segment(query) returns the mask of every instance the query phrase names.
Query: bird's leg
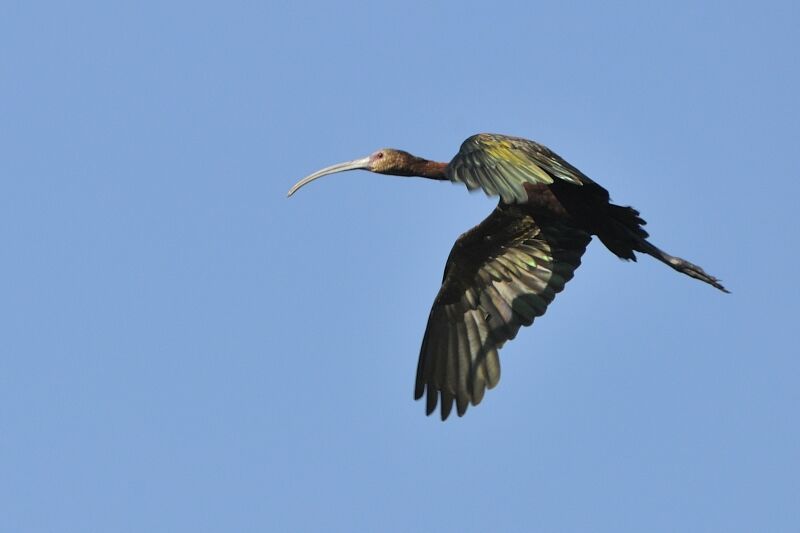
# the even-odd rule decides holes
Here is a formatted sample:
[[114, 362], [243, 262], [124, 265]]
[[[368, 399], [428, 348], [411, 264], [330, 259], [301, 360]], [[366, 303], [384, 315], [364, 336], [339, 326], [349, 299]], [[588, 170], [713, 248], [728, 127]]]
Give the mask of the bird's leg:
[[705, 282], [726, 293], [730, 292], [720, 283], [718, 279], [708, 274], [700, 267], [684, 259], [666, 253], [650, 243], [650, 242], [642, 238], [641, 247], [641, 251], [663, 262], [675, 270], [691, 277]]

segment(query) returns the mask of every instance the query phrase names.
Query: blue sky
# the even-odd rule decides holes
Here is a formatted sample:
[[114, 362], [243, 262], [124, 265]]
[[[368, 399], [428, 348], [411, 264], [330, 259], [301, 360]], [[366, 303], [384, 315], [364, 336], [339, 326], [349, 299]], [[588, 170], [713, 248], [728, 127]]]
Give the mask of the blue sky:
[[[800, 527], [800, 362], [794, 334], [799, 313], [796, 281], [800, 67], [797, 2], [428, 3], [200, 2], [89, 3], [5, 2], [0, 10], [0, 238], [3, 243], [0, 320], [0, 530], [20, 532], [259, 531], [798, 531]], [[442, 423], [411, 398], [421, 336], [452, 242], [492, 211], [495, 201], [446, 183], [354, 173], [327, 178], [286, 200], [291, 183], [318, 168], [390, 145], [436, 160], [450, 160], [465, 137], [481, 131], [508, 133], [542, 141], [610, 190], [615, 201], [641, 209], [656, 245], [704, 266], [734, 292], [727, 296], [649, 259], [624, 264], [593, 241], [575, 278], [543, 317], [502, 350], [502, 382], [463, 418]]]

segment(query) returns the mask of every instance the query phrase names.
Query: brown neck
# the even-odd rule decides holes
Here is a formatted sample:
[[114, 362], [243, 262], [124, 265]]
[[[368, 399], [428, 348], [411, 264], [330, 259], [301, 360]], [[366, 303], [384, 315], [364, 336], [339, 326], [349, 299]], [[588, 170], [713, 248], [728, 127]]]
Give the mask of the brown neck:
[[438, 180], [444, 180], [448, 179], [446, 173], [447, 163], [431, 161], [421, 158], [415, 158], [413, 162], [409, 166], [410, 175], [411, 175]]

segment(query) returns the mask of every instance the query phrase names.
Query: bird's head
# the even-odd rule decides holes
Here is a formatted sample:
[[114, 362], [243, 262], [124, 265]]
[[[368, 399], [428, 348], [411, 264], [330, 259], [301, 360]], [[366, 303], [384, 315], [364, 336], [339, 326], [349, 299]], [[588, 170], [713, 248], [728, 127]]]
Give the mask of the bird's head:
[[368, 158], [370, 162], [369, 170], [376, 173], [396, 175], [411, 175], [415, 163], [421, 159], [405, 151], [389, 148], [383, 148], [372, 153]]
[[405, 151], [388, 148], [383, 148], [376, 151], [366, 157], [332, 165], [317, 171], [297, 182], [288, 192], [288, 196], [292, 195], [303, 186], [323, 176], [344, 171], [357, 170], [365, 170], [377, 173], [404, 176], [416, 175], [415, 170], [423, 160]]

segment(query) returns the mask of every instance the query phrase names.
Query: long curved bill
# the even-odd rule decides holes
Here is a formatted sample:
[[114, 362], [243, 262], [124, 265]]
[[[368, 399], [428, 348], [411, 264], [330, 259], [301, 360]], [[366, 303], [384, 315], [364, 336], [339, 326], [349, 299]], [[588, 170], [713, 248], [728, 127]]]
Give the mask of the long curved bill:
[[292, 186], [288, 192], [287, 197], [290, 197], [299, 189], [309, 183], [323, 176], [340, 172], [360, 169], [369, 170], [370, 158], [369, 156], [363, 158], [336, 164], [322, 169], [302, 179]]

